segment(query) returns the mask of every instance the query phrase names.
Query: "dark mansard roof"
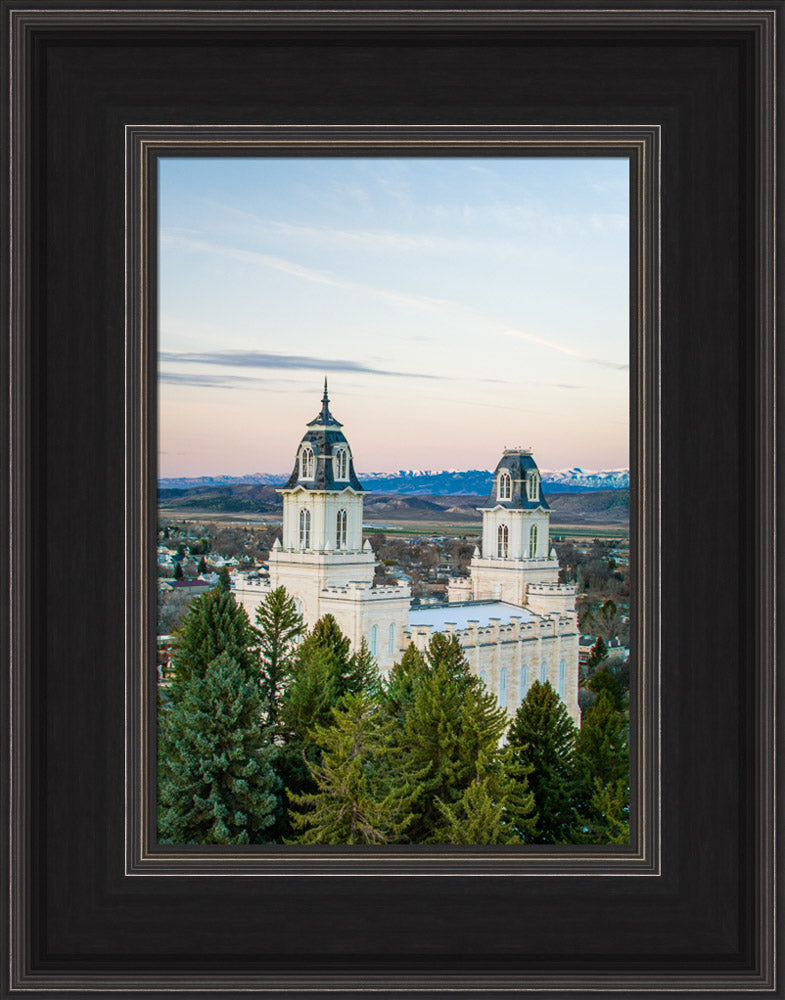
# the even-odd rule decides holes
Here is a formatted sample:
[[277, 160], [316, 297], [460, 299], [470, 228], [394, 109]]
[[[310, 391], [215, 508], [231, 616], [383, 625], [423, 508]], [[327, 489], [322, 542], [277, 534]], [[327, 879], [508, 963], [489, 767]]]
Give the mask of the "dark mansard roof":
[[[307, 424], [308, 429], [298, 447], [293, 472], [283, 488], [292, 489], [298, 486], [311, 491], [338, 491], [349, 488], [359, 493], [364, 491], [355, 473], [351, 451], [346, 438], [341, 429], [343, 425], [333, 417], [329, 409], [329, 399], [327, 393], [327, 380], [325, 379], [321, 410], [314, 419]], [[301, 479], [300, 474], [300, 457], [302, 446], [307, 443], [312, 449], [314, 454], [314, 477], [310, 479]], [[333, 458], [340, 445], [346, 446], [348, 454], [348, 478], [335, 480]]]
[[[530, 501], [527, 497], [525, 484], [527, 473], [535, 471], [539, 474], [539, 470], [530, 452], [524, 449], [506, 449], [494, 472], [491, 492], [482, 510], [499, 506], [512, 510], [535, 510], [539, 508], [550, 511], [550, 507], [544, 495], [540, 476], [538, 499]], [[512, 479], [510, 499], [498, 499], [498, 477], [502, 470], [508, 471]]]

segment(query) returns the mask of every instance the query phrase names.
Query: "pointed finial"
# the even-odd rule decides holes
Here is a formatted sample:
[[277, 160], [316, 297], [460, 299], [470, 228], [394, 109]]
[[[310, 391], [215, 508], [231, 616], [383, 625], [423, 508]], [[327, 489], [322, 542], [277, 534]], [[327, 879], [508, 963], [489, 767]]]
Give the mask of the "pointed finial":
[[324, 386], [324, 392], [322, 400], [322, 405], [321, 418], [323, 423], [327, 423], [332, 420], [329, 410], [328, 403], [329, 405], [329, 399], [327, 393], [327, 378], [325, 375]]
[[308, 426], [320, 425], [325, 425], [329, 424], [339, 427], [341, 426], [340, 422], [336, 421], [329, 411], [329, 402], [327, 380], [325, 375], [324, 382], [324, 387], [321, 410], [317, 416], [313, 421], [309, 422]]

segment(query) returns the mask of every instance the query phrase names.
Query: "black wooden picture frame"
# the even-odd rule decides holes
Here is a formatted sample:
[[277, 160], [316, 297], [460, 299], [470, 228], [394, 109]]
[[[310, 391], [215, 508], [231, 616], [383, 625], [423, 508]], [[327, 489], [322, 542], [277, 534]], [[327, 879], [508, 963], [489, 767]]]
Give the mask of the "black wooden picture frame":
[[[10, 417], [4, 524], [9, 524], [4, 683], [8, 962], [3, 967], [3, 995], [190, 995], [351, 993], [472, 995], [778, 992], [775, 874], [778, 566], [776, 433], [777, 212], [777, 82], [781, 82], [782, 2], [690, 4], [501, 4], [270, 4], [38, 3], [3, 0], [6, 100], [2, 127], [10, 181], [3, 190], [4, 302], [10, 322], [4, 404]], [[150, 643], [154, 585], [149, 573], [154, 505], [155, 363], [149, 323], [157, 287], [151, 254], [156, 142], [232, 136], [242, 156], [248, 142], [331, 143], [339, 155], [353, 142], [421, 143], [432, 150], [466, 140], [475, 149], [571, 136], [640, 144], [633, 228], [633, 491], [638, 683], [635, 838], [629, 850], [413, 851], [395, 858], [340, 848], [306, 852], [162, 851], [150, 835], [148, 687], [136, 685]]]

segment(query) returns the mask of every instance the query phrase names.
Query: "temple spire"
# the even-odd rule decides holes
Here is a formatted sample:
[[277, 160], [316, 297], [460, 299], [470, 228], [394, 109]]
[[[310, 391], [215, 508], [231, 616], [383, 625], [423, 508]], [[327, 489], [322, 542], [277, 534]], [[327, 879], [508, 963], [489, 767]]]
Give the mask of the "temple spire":
[[324, 423], [329, 423], [332, 419], [328, 406], [329, 402], [327, 386], [327, 378], [325, 375], [324, 384], [324, 392], [322, 400], [322, 407], [321, 416]]
[[324, 425], [337, 425], [339, 428], [341, 425], [332, 415], [329, 410], [329, 402], [327, 382], [327, 378], [325, 375], [324, 384], [324, 390], [322, 400], [322, 407], [318, 416], [307, 425], [312, 426], [319, 424]]

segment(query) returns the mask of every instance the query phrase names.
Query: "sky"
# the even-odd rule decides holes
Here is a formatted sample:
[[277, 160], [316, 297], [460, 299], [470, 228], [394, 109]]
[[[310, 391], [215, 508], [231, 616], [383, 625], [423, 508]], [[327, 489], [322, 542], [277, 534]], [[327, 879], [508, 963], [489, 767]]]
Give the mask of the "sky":
[[342, 422], [359, 472], [494, 468], [504, 447], [531, 447], [541, 470], [627, 468], [629, 437], [629, 162], [624, 158], [518, 157], [264, 157], [162, 158], [159, 162], [159, 477], [289, 473], [306, 424], [319, 410], [326, 375], [333, 416]]

